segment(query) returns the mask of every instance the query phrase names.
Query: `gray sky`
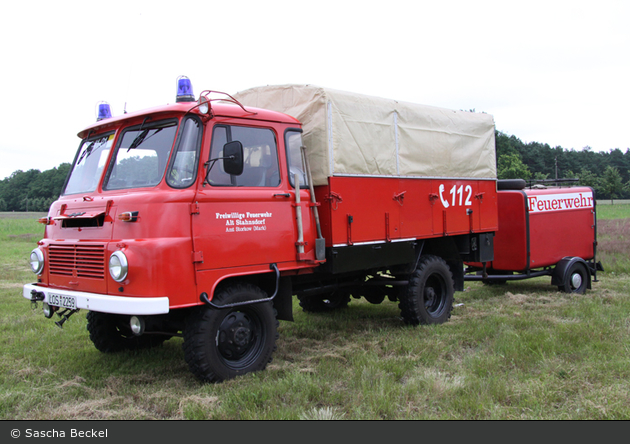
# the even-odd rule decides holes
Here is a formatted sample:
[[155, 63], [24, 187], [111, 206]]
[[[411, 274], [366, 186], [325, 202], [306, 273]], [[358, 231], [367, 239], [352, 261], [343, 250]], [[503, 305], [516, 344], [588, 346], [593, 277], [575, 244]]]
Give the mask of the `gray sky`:
[[587, 145], [598, 151], [630, 148], [628, 126], [630, 95], [630, 0], [573, 0], [513, 1], [503, 0], [327, 1], [189, 1], [171, 2], [141, 1], [35, 1], [4, 4], [0, 30], [2, 68], [0, 75], [2, 137], [0, 141], [0, 180], [17, 170], [46, 170], [72, 160], [79, 143], [76, 133], [96, 120], [96, 102], [109, 101], [114, 115], [174, 102], [177, 76], [189, 76], [196, 95], [207, 89], [234, 93], [257, 85], [304, 83], [398, 100], [456, 109], [476, 109], [493, 115], [497, 129], [528, 142], [536, 141], [579, 151]]

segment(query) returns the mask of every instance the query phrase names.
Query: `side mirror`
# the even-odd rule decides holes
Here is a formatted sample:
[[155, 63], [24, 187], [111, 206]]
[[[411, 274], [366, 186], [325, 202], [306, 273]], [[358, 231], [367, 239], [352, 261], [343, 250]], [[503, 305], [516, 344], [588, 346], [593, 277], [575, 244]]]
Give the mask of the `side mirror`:
[[243, 156], [243, 147], [241, 142], [237, 141], [233, 141], [225, 144], [223, 148], [223, 169], [228, 174], [238, 176], [242, 174], [244, 165]]

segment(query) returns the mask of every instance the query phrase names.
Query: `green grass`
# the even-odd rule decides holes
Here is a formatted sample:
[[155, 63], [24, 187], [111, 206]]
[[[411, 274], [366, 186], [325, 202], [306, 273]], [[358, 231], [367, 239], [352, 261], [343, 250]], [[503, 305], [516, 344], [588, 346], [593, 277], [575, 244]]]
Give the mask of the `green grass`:
[[[15, 224], [13, 219], [0, 216], [0, 330], [0, 419], [257, 419], [333, 419], [352, 420], [393, 419], [619, 419], [630, 419], [630, 367], [627, 362], [630, 340], [630, 265], [617, 265], [615, 271], [602, 272], [585, 295], [560, 294], [547, 277], [498, 286], [468, 283], [464, 292], [456, 293], [456, 305], [450, 322], [437, 326], [412, 328], [402, 324], [397, 304], [388, 301], [378, 306], [354, 299], [348, 308], [325, 314], [306, 314], [294, 303], [294, 323], [280, 322], [278, 348], [267, 370], [218, 384], [202, 384], [193, 378], [184, 361], [180, 338], [173, 338], [157, 349], [113, 354], [98, 353], [88, 338], [84, 310], [71, 318], [61, 330], [21, 296], [21, 285], [32, 280], [27, 258], [44, 231], [34, 218]], [[603, 232], [600, 226], [600, 237], [616, 235]]]
[[37, 242], [43, 237], [44, 231], [44, 226], [38, 223], [39, 213], [0, 213], [0, 288], [20, 286], [33, 277], [28, 264], [28, 257], [31, 250], [37, 246]]
[[625, 204], [603, 205], [598, 201], [597, 210], [597, 219], [600, 220], [621, 219], [630, 218], [630, 204]]

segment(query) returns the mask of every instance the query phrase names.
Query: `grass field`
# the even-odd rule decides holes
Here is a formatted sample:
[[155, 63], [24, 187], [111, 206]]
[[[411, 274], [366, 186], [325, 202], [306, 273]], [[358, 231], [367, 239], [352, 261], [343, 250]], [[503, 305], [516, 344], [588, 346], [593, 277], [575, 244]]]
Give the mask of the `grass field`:
[[388, 301], [378, 306], [354, 299], [347, 309], [320, 315], [303, 313], [294, 302], [294, 323], [280, 322], [278, 349], [266, 371], [218, 384], [200, 384], [187, 370], [179, 338], [173, 338], [157, 349], [106, 355], [95, 350], [88, 337], [83, 310], [59, 329], [21, 296], [21, 286], [33, 279], [26, 258], [44, 231], [35, 214], [0, 214], [0, 331], [0, 419], [366, 419], [630, 419], [630, 293], [629, 235], [630, 205], [598, 206], [599, 257], [606, 269], [585, 295], [562, 294], [544, 278], [493, 286], [467, 282], [466, 291], [457, 293], [453, 316], [446, 325], [413, 328], [402, 325], [397, 304]]

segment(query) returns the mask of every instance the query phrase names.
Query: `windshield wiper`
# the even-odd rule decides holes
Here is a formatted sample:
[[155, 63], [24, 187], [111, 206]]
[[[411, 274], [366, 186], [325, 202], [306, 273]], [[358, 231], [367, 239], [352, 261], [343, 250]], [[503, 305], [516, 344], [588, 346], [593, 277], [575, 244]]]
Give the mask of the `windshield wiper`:
[[92, 152], [94, 146], [94, 142], [92, 142], [82, 153], [78, 160], [76, 164], [79, 165], [82, 161], [85, 158], [89, 157], [89, 156]]
[[[128, 153], [131, 149], [135, 149], [145, 141], [145, 139], [148, 140], [146, 137], [148, 133], [151, 129], [146, 129], [136, 137], [131, 144], [127, 151]], [[150, 136], [148, 137], [150, 138], [161, 131], [162, 131], [163, 128], [159, 128]]]
[[144, 131], [137, 136], [136, 137], [131, 144], [127, 151], [128, 152], [132, 149], [134, 149], [138, 147], [144, 140], [149, 131], [150, 130], [146, 129]]

